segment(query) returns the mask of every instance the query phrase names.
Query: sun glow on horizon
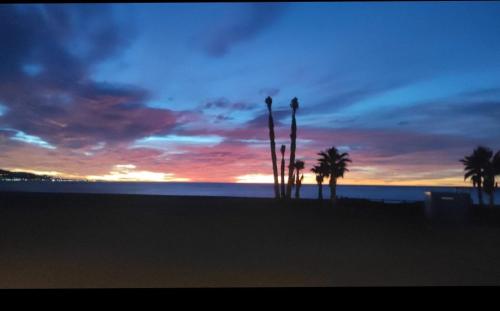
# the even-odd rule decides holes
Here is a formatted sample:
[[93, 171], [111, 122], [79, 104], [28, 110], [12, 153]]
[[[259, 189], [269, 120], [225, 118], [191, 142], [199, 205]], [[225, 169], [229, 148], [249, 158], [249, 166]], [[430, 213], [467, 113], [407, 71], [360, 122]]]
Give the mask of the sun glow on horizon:
[[[207, 182], [238, 183], [273, 184], [273, 175], [260, 173], [239, 175], [228, 180], [209, 180], [202, 178], [188, 178], [179, 176], [175, 173], [171, 173], [143, 170], [139, 170], [136, 165], [130, 164], [119, 164], [113, 166], [111, 170], [107, 173], [102, 174], [82, 175], [55, 170], [44, 170], [16, 167], [7, 167], [4, 169], [14, 172], [23, 172], [69, 179], [93, 181], [130, 182]], [[464, 181], [462, 176], [450, 177], [424, 178], [416, 178], [412, 179], [408, 176], [401, 178], [386, 179], [373, 177], [364, 176], [355, 172], [350, 172], [343, 178], [338, 178], [337, 185], [376, 186], [431, 186], [454, 187], [471, 187], [470, 181]], [[310, 172], [305, 172], [302, 185], [316, 185], [315, 175]], [[329, 179], [325, 178], [323, 182], [323, 186], [328, 186]], [[285, 183], [289, 180], [285, 175]], [[278, 176], [280, 181], [282, 177]]]
[[273, 182], [273, 175], [271, 174], [245, 174], [247, 175], [243, 175], [235, 177], [235, 182], [238, 183], [267, 183], [272, 184]]
[[130, 164], [125, 164], [123, 165], [115, 165], [112, 170], [108, 174], [102, 175], [89, 175], [84, 177], [87, 179], [93, 181], [104, 181], [141, 182], [184, 182], [191, 180], [188, 178], [181, 178], [177, 177], [172, 173], [166, 173], [146, 171], [141, 171], [135, 170], [137, 166]]
[[[355, 177], [351, 178], [338, 178], [338, 185], [374, 186], [431, 186], [454, 187], [466, 187], [470, 186], [470, 182], [465, 182], [462, 177], [452, 177], [444, 178], [426, 179], [404, 180], [387, 180], [372, 178]], [[246, 174], [235, 177], [237, 183], [254, 183], [273, 184], [273, 174]], [[317, 184], [314, 173], [304, 173], [304, 178], [302, 182], [303, 185], [315, 185]], [[323, 185], [328, 186], [329, 178], [324, 178]], [[288, 180], [287, 175], [285, 177], [285, 184]]]

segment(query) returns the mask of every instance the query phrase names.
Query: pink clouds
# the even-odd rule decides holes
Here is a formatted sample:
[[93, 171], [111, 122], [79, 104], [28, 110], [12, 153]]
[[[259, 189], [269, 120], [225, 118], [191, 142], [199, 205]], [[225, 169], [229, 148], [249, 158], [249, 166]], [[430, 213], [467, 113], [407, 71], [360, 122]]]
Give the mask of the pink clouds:
[[[487, 119], [486, 126], [474, 131], [474, 135], [481, 131], [493, 141], [499, 109], [497, 97], [483, 94], [469, 103], [450, 102], [398, 107], [375, 116], [355, 111], [347, 114], [342, 109], [357, 103], [376, 106], [378, 101], [369, 102], [421, 78], [415, 76], [368, 81], [359, 77], [329, 71], [327, 81], [321, 78], [329, 68], [319, 71], [320, 59], [314, 59], [314, 66], [308, 67], [306, 63], [289, 62], [284, 75], [274, 75], [284, 69], [263, 56], [279, 55], [286, 64], [286, 54], [278, 53], [270, 44], [256, 53], [266, 53], [257, 58], [244, 59], [237, 57], [226, 63], [234, 47], [255, 38], [262, 31], [274, 25], [285, 9], [282, 5], [261, 7], [250, 4], [241, 12], [207, 30], [199, 41], [203, 50], [211, 57], [198, 58], [178, 51], [186, 60], [177, 60], [187, 74], [168, 67], [168, 72], [158, 72], [167, 56], [171, 42], [182, 42], [156, 39], [149, 47], [160, 47], [165, 54], [156, 59], [157, 53], [138, 45], [124, 53], [130, 42], [129, 16], [120, 22], [114, 19], [111, 8], [103, 6], [3, 6], [0, 10], [0, 31], [3, 35], [0, 68], [0, 168], [21, 168], [60, 172], [74, 176], [112, 176], [117, 165], [128, 165], [144, 176], [174, 176], [195, 181], [235, 181], [246, 175], [264, 176], [270, 173], [267, 114], [263, 100], [266, 95], [280, 95], [274, 110], [277, 145], [289, 144], [290, 111], [286, 97], [301, 96], [305, 103], [298, 111], [298, 141], [297, 158], [306, 160], [306, 172], [315, 163], [319, 151], [332, 146], [348, 151], [354, 162], [346, 180], [360, 182], [368, 180], [409, 182], [413, 179], [460, 178], [458, 159], [482, 141], [464, 136], [438, 133], [469, 132], [468, 126], [455, 131], [449, 126], [458, 126], [467, 119], [474, 127]], [[107, 74], [98, 74], [101, 66], [118, 69]], [[403, 101], [422, 99], [417, 93], [402, 97]], [[140, 76], [162, 77], [162, 81], [151, 81]], [[380, 121], [386, 121], [381, 115], [391, 120], [392, 124], [386, 127]], [[424, 134], [429, 127], [436, 134]], [[302, 126], [301, 119], [307, 120], [309, 126]], [[117, 68], [130, 67], [136, 68], [130, 71]], [[116, 80], [130, 82], [123, 84], [111, 82]], [[183, 98], [183, 102], [176, 102], [172, 98]], [[449, 128], [442, 128], [442, 123], [448, 123]], [[173, 64], [178, 58], [170, 56]]]
[[[257, 175], [269, 175], [271, 167], [265, 129], [238, 129], [233, 131], [217, 131], [218, 135], [225, 136], [227, 140], [213, 146], [191, 145], [183, 145], [178, 153], [171, 153], [151, 148], [131, 148], [127, 143], [119, 144], [96, 150], [90, 148], [81, 150], [62, 148], [55, 151], [34, 147], [26, 144], [9, 142], [9, 146], [15, 144], [17, 148], [6, 148], [0, 159], [0, 166], [7, 168], [21, 168], [60, 171], [72, 176], [102, 176], [109, 175], [116, 165], [125, 164], [134, 165], [137, 171], [167, 174], [172, 177], [193, 181], [216, 182], [237, 182], [241, 176], [252, 174]], [[362, 183], [411, 184], [420, 179], [430, 183], [461, 184], [460, 164], [455, 162], [445, 150], [407, 150], [403, 148], [402, 152], [384, 152], [376, 147], [392, 143], [391, 139], [398, 141], [420, 138], [424, 141], [431, 138], [410, 133], [405, 136], [401, 132], [396, 135], [389, 132], [380, 132], [369, 135], [369, 131], [337, 130], [330, 133], [316, 129], [302, 129], [300, 136], [310, 142], [298, 146], [297, 157], [306, 160], [306, 173], [317, 158], [317, 152], [332, 145], [354, 146], [349, 152], [353, 161], [350, 171], [340, 183]], [[263, 141], [256, 143], [246, 143], [239, 141], [244, 137], [252, 137]], [[449, 137], [435, 138], [432, 141], [444, 143]], [[461, 146], [460, 142], [451, 140], [453, 145]], [[92, 156], [83, 154], [91, 149]]]

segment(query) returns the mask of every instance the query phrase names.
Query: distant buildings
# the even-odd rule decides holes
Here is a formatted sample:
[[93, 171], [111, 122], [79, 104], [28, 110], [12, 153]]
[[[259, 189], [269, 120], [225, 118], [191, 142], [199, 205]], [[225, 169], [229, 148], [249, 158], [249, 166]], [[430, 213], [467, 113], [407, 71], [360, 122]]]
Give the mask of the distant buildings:
[[80, 181], [84, 180], [78, 180], [61, 178], [53, 176], [43, 175], [39, 175], [31, 173], [23, 172], [13, 172], [5, 170], [0, 170], [0, 181], [8, 181], [12, 182], [27, 181], [44, 181], [57, 182]]

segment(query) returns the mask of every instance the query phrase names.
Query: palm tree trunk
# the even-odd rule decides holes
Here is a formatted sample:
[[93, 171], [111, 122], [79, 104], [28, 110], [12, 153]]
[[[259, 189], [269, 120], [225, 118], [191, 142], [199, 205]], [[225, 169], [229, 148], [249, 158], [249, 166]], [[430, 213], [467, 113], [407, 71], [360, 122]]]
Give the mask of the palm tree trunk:
[[477, 187], [478, 194], [479, 206], [482, 207], [484, 206], [483, 200], [482, 189], [480, 182]]
[[322, 184], [320, 183], [318, 183], [318, 199], [321, 200], [323, 199], [322, 186]]
[[286, 192], [286, 197], [287, 199], [291, 198], [291, 192], [293, 180], [293, 175], [295, 159], [296, 143], [296, 130], [297, 132], [295, 113], [296, 113], [295, 109], [293, 109], [292, 114], [291, 135], [290, 133], [291, 141], [290, 154], [289, 167], [288, 182]]
[[275, 142], [274, 123], [272, 115], [271, 108], [269, 108], [269, 125], [269, 129], [270, 143], [271, 153], [273, 172], [274, 180], [274, 184], [275, 198], [279, 198], [280, 196], [279, 187], [278, 176], [277, 159], [276, 157]]
[[301, 182], [299, 178], [299, 170], [297, 170], [296, 180], [295, 185], [296, 183], [295, 192], [295, 198], [298, 199], [300, 198], [300, 190]]
[[336, 185], [337, 181], [336, 178], [334, 178], [330, 177], [330, 198], [333, 204], [334, 203], [335, 205], [336, 199]]
[[285, 158], [284, 160], [285, 152], [285, 145], [282, 145], [281, 150], [281, 190], [281, 197], [284, 198], [285, 198], [285, 177]]

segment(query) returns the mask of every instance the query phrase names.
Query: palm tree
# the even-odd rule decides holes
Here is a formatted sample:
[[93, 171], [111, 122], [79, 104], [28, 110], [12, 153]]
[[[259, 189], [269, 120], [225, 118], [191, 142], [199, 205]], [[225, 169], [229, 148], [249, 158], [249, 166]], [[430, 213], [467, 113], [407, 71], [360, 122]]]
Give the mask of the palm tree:
[[292, 177], [294, 169], [295, 158], [296, 144], [297, 129], [296, 122], [296, 117], [295, 119], [296, 111], [299, 106], [298, 100], [295, 96], [291, 101], [290, 105], [292, 109], [292, 114], [291, 133], [290, 135], [291, 139], [290, 154], [289, 167], [288, 182], [286, 192], [286, 198], [289, 199], [291, 198], [291, 192], [293, 181], [293, 177]]
[[303, 178], [303, 174], [299, 179], [300, 173], [300, 171], [304, 169], [305, 165], [305, 162], [301, 160], [296, 160], [294, 165], [296, 172], [296, 180], [295, 197], [296, 199], [300, 198], [300, 189]]
[[[464, 176], [464, 180], [471, 179], [473, 185], [477, 190], [478, 194], [479, 204], [482, 208], [483, 204], [484, 206], [482, 193], [484, 184], [485, 175], [491, 174], [489, 168], [490, 164], [490, 160], [493, 154], [492, 150], [486, 147], [478, 146], [471, 155], [467, 156], [459, 161], [463, 163], [465, 172]], [[490, 186], [490, 182], [489, 177], [486, 177], [487, 186]]]
[[483, 186], [484, 192], [488, 194], [489, 198], [489, 205], [492, 209], [495, 206], [494, 199], [495, 192], [499, 185], [495, 181], [495, 177], [500, 174], [500, 150], [495, 155], [489, 162], [487, 166], [484, 171], [484, 177]]
[[324, 180], [325, 177], [328, 177], [328, 172], [325, 166], [321, 163], [322, 164], [316, 165], [310, 170], [316, 175], [316, 181], [318, 185], [318, 199], [321, 200], [323, 199], [322, 184]]
[[281, 197], [284, 198], [285, 198], [285, 177], [285, 159], [284, 159], [286, 147], [285, 145], [281, 145], [281, 185]]
[[483, 189], [486, 194], [488, 194], [489, 198], [489, 207], [494, 207], [494, 194], [496, 189], [495, 180], [494, 174], [490, 171], [492, 169], [488, 168], [489, 169], [485, 170], [485, 174], [483, 182]]
[[274, 123], [272, 115], [272, 99], [269, 95], [265, 100], [268, 109], [269, 115], [268, 121], [269, 131], [270, 143], [272, 163], [274, 180], [274, 184], [275, 198], [279, 198], [280, 197], [278, 177], [277, 160], [276, 155], [275, 144]]
[[334, 204], [336, 200], [336, 194], [337, 178], [343, 178], [344, 174], [349, 171], [347, 168], [348, 162], [352, 162], [350, 158], [348, 153], [339, 153], [335, 146], [328, 149], [317, 154], [321, 156], [321, 158], [317, 160], [326, 168], [326, 172], [325, 176], [329, 176], [330, 195], [330, 199]]
[[493, 180], [495, 182], [494, 187], [494, 190], [490, 199], [492, 201], [492, 205], [494, 205], [494, 192], [497, 188], [498, 190], [498, 183], [496, 182], [495, 181], [495, 177], [500, 175], [500, 150], [498, 151], [497, 151], [492, 160], [492, 164]]

